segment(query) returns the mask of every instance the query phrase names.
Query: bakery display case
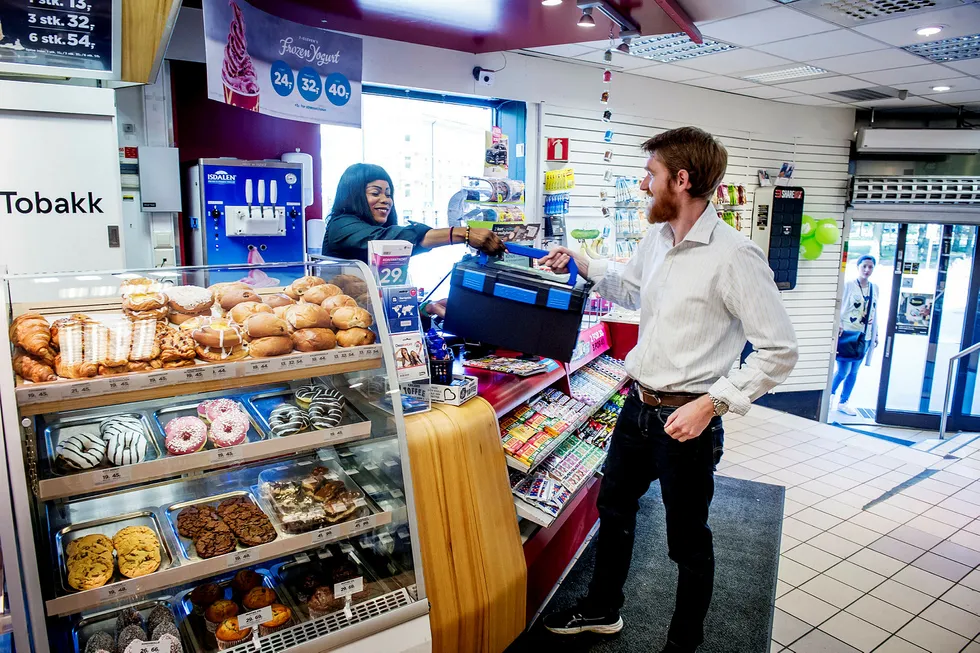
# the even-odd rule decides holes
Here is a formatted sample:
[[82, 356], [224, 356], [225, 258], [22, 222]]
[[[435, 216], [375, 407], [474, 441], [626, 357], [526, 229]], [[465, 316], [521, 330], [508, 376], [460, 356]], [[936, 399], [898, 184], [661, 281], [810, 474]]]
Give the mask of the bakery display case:
[[[5, 276], [3, 317], [10, 337], [8, 372], [0, 374], [4, 435], [34, 650], [145, 653], [229, 650], [324, 651], [353, 643], [427, 615], [399, 390], [375, 284], [364, 264], [348, 261]], [[301, 265], [307, 274], [281, 286], [276, 277]]]

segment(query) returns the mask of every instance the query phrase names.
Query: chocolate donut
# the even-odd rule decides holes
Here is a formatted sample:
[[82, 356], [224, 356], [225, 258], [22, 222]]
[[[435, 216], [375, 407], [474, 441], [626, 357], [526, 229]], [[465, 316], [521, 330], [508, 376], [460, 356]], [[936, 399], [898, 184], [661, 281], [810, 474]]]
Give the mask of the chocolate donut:
[[269, 423], [273, 436], [280, 437], [291, 435], [310, 429], [310, 418], [303, 409], [288, 403], [283, 403], [275, 408], [271, 413], [269, 419]]
[[342, 421], [343, 415], [344, 402], [343, 398], [338, 399], [333, 397], [322, 397], [313, 400], [310, 405], [307, 412], [313, 425], [316, 429], [323, 429], [335, 427]]

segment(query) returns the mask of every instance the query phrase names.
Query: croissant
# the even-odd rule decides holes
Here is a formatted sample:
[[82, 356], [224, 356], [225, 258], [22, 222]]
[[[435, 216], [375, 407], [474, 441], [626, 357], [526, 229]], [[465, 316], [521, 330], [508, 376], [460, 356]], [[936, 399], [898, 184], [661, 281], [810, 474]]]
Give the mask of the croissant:
[[87, 378], [97, 376], [99, 367], [98, 363], [79, 361], [69, 362], [63, 361], [61, 353], [55, 357], [55, 369], [59, 377], [74, 379]]
[[10, 341], [16, 346], [23, 348], [26, 352], [42, 358], [46, 358], [51, 356], [55, 353], [51, 347], [51, 337], [50, 326], [44, 317], [36, 313], [26, 313], [15, 318], [10, 328], [9, 335]]
[[19, 375], [23, 379], [39, 383], [53, 381], [57, 380], [57, 376], [51, 366], [44, 363], [33, 358], [25, 352], [18, 350], [13, 359], [13, 366], [15, 373]]

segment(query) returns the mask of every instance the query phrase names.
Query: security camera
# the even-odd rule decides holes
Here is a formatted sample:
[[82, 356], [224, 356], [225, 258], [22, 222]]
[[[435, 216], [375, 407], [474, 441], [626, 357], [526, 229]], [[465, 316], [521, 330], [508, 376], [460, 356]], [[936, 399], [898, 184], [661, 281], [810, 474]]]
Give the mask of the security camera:
[[482, 85], [487, 86], [493, 86], [495, 79], [495, 72], [490, 70], [484, 69], [478, 66], [473, 68], [473, 76], [476, 81]]

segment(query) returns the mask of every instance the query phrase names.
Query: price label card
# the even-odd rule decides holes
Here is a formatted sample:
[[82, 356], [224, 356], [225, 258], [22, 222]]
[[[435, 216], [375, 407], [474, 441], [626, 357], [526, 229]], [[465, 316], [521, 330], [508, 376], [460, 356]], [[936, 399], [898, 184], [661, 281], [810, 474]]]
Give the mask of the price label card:
[[187, 382], [201, 382], [213, 378], [203, 366], [196, 366], [194, 367], [181, 370], [182, 381]]
[[170, 372], [156, 372], [146, 376], [145, 379], [146, 387], [158, 387], [172, 384], [175, 380], [175, 376]]
[[75, 382], [65, 388], [63, 399], [74, 399], [87, 396], [95, 396], [99, 394], [96, 389], [96, 382]]
[[144, 641], [135, 649], [136, 653], [171, 653], [171, 642], [168, 640], [157, 640], [155, 641]]
[[260, 624], [266, 623], [272, 620], [272, 610], [271, 605], [263, 608], [243, 613], [238, 616], [239, 629], [251, 628], [256, 627]]
[[342, 361], [355, 359], [357, 355], [357, 351], [353, 350], [341, 349], [336, 351], [336, 356], [337, 360]]
[[311, 533], [311, 545], [319, 545], [328, 543], [334, 540], [338, 536], [340, 535], [340, 530], [339, 526], [332, 526], [332, 527], [321, 529]]
[[358, 357], [363, 359], [374, 358], [378, 358], [381, 354], [379, 346], [364, 346], [358, 350]]
[[234, 370], [233, 366], [226, 364], [218, 364], [216, 365], [211, 365], [206, 367], [212, 379], [230, 378], [235, 376]]
[[298, 369], [306, 366], [305, 356], [284, 356], [276, 359], [277, 367], [278, 371], [286, 371], [294, 369]]
[[234, 447], [222, 448], [210, 451], [209, 459], [212, 464], [223, 464], [240, 461], [242, 458], [240, 447]]
[[306, 563], [310, 562], [309, 556], [305, 553], [300, 553], [294, 556], [294, 560], [298, 563]]
[[125, 585], [111, 585], [99, 588], [98, 595], [101, 602], [112, 602], [127, 599], [137, 594], [137, 588]]
[[343, 581], [335, 584], [334, 591], [334, 596], [337, 598], [350, 596], [363, 591], [363, 577], [358, 577], [353, 579]]
[[325, 443], [329, 443], [336, 440], [343, 438], [345, 435], [345, 430], [342, 426], [337, 428], [329, 429], [323, 432], [324, 436], [323, 439]]
[[107, 379], [107, 385], [109, 393], [126, 392], [134, 389], [133, 378], [120, 377], [122, 378], [111, 378]]
[[131, 481], [131, 469], [127, 466], [94, 471], [95, 477], [92, 484], [95, 486], [99, 486], [114, 485]]
[[277, 369], [272, 361], [266, 360], [262, 360], [258, 361], [252, 361], [247, 364], [246, 371], [249, 374], [262, 374], [271, 372]]
[[371, 528], [373, 524], [373, 518], [369, 516], [360, 518], [354, 521], [352, 525], [352, 531], [358, 531], [365, 530]]
[[320, 366], [329, 364], [334, 361], [334, 356], [333, 352], [318, 352], [310, 355], [307, 359], [307, 364], [310, 366]]
[[257, 557], [256, 553], [252, 550], [248, 549], [249, 550], [236, 551], [226, 555], [226, 564], [227, 568], [237, 567], [241, 565], [249, 564], [255, 561]]
[[366, 471], [376, 471], [379, 469], [377, 465], [373, 463], [367, 463], [363, 466]]
[[62, 399], [62, 388], [48, 387], [50, 388], [41, 387], [35, 388], [31, 386], [27, 386], [18, 390], [18, 403], [22, 405], [36, 403], [40, 403]]

